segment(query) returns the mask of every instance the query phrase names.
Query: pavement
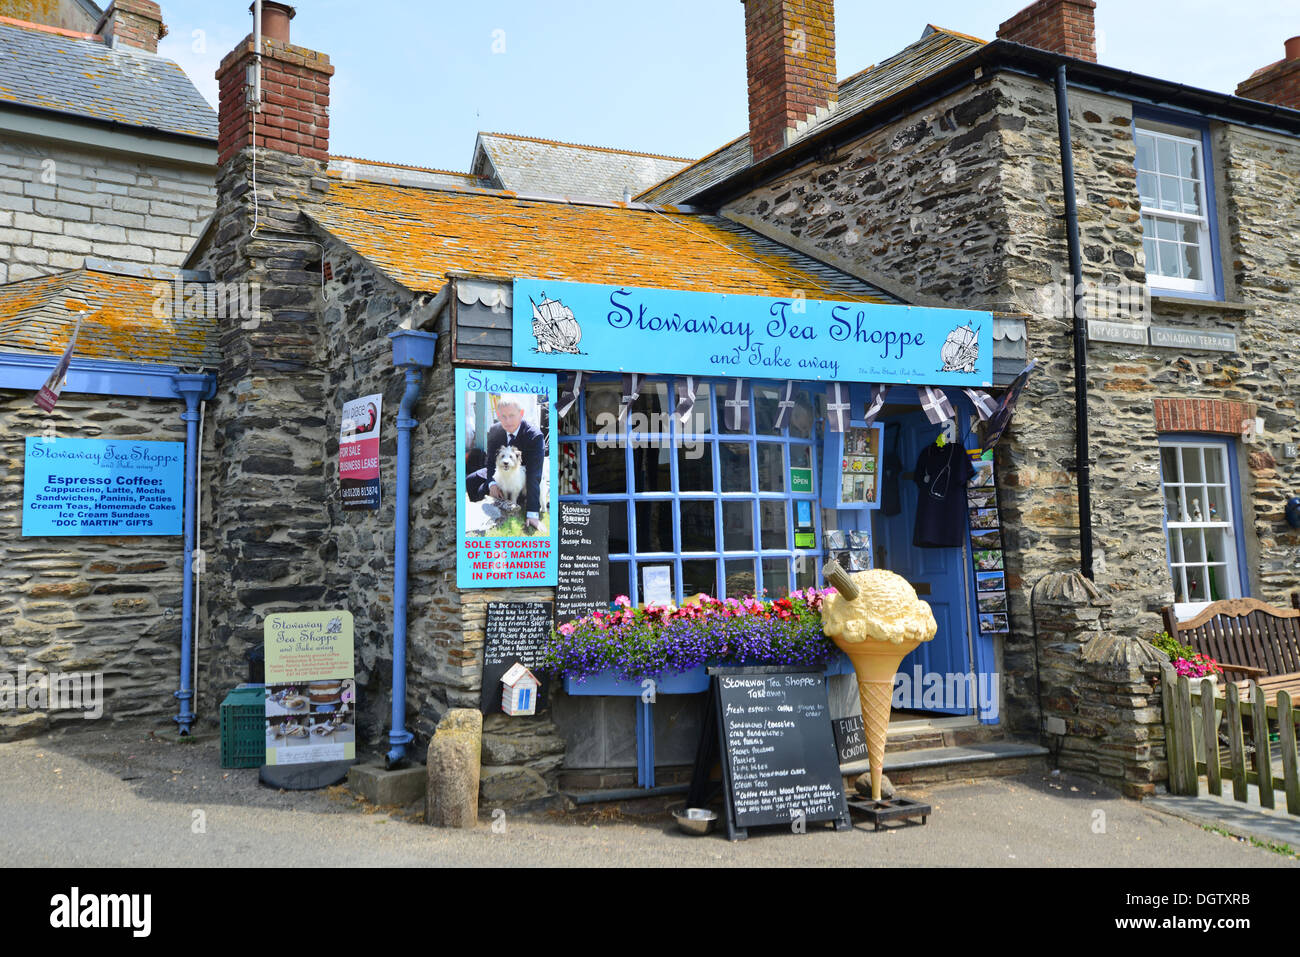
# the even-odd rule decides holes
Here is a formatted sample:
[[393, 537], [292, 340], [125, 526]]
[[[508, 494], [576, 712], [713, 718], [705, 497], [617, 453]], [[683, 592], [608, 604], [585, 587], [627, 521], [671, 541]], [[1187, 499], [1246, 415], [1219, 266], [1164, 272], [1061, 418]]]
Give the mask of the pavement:
[[904, 794], [933, 804], [928, 824], [877, 832], [861, 822], [850, 833], [811, 823], [803, 835], [779, 828], [755, 830], [748, 840], [732, 843], [719, 834], [693, 838], [677, 832], [668, 811], [673, 799], [657, 798], [529, 814], [484, 809], [476, 829], [444, 830], [424, 826], [421, 805], [383, 808], [368, 804], [341, 786], [312, 792], [281, 792], [259, 785], [256, 771], [219, 768], [219, 742], [212, 732], [185, 740], [142, 723], [128, 723], [72, 730], [0, 746], [0, 850], [10, 865], [83, 867], [222, 866], [553, 866], [760, 867], [764, 866], [1195, 867], [1294, 867], [1298, 858], [1210, 831], [1083, 779], [1048, 773], [907, 788]]

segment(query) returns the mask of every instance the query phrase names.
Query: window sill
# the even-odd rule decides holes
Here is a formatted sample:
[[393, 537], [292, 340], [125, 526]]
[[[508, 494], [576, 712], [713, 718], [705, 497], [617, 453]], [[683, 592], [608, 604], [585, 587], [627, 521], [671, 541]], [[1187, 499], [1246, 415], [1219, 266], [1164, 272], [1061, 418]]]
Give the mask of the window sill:
[[1153, 292], [1151, 297], [1154, 304], [1165, 306], [1187, 307], [1220, 312], [1232, 312], [1244, 314], [1253, 312], [1255, 308], [1254, 304], [1221, 300], [1194, 298], [1189, 298], [1183, 295]]

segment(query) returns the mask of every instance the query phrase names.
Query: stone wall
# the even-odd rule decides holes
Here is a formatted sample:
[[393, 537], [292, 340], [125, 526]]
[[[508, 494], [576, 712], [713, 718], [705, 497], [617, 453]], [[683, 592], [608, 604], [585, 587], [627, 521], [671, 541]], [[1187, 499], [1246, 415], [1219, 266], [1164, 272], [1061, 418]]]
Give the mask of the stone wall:
[[[1079, 567], [1072, 352], [1069, 314], [1048, 304], [1069, 287], [1054, 89], [1046, 82], [1000, 73], [841, 148], [831, 161], [813, 163], [728, 204], [723, 213], [897, 292], [912, 302], [1028, 313], [1028, 354], [1040, 364], [997, 451], [1013, 632], [1003, 642], [1006, 698], [1033, 699], [1033, 650], [1027, 588], [1047, 572]], [[1218, 125], [1213, 132], [1221, 239], [1229, 299], [1247, 302], [1245, 310], [1157, 297], [1149, 320], [1159, 324], [1234, 331], [1241, 347], [1236, 355], [1090, 343], [1088, 380], [1095, 577], [1124, 632], [1143, 635], [1160, 630], [1158, 610], [1173, 599], [1164, 540], [1154, 398], [1200, 396], [1256, 403], [1266, 431], [1241, 443], [1244, 505], [1254, 593], [1277, 604], [1295, 584], [1300, 536], [1283, 525], [1282, 503], [1300, 479], [1296, 460], [1283, 460], [1281, 445], [1300, 438], [1294, 397], [1295, 363], [1289, 352], [1300, 322], [1295, 296], [1300, 269], [1295, 182], [1300, 175], [1300, 148], [1294, 139]], [[1073, 90], [1069, 97], [1085, 282], [1112, 286], [1146, 281], [1136, 181], [1132, 106], [1118, 99]], [[1121, 310], [1108, 318], [1142, 319]]]
[[[172, 694], [179, 686], [183, 541], [182, 536], [61, 537], [21, 537], [25, 437], [49, 434], [57, 438], [117, 438], [133, 440], [184, 441], [183, 402], [64, 393], [54, 411], [48, 414], [33, 405], [31, 392], [2, 391], [0, 401], [0, 672], [12, 675], [21, 667], [46, 673], [102, 672], [105, 720], [133, 716], [155, 717], [160, 727], [174, 727], [170, 719], [179, 711]], [[16, 711], [0, 713], [0, 739], [41, 731], [64, 723], [85, 721], [80, 711]]]
[[214, 168], [165, 163], [155, 158], [87, 149], [50, 140], [33, 140], [7, 134], [0, 138], [0, 283], [81, 267], [86, 255], [146, 265], [180, 266], [215, 204]]

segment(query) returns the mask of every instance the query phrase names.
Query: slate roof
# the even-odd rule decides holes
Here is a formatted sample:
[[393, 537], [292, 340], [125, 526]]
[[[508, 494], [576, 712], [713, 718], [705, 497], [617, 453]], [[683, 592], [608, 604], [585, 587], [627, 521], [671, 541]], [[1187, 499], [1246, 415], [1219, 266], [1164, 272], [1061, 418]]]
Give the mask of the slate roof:
[[623, 200], [625, 189], [635, 195], [690, 165], [691, 159], [561, 142], [525, 136], [480, 132], [477, 137], [471, 171], [491, 186], [521, 192], [578, 197], [614, 202]]
[[[878, 64], [852, 75], [839, 83], [837, 109], [816, 128], [824, 129], [862, 112], [985, 45], [982, 40], [929, 25], [920, 40]], [[747, 132], [676, 174], [637, 195], [636, 199], [651, 203], [685, 204], [694, 196], [752, 165], [752, 155]]]
[[496, 279], [519, 277], [763, 295], [789, 295], [797, 288], [809, 298], [898, 302], [876, 287], [720, 217], [624, 205], [588, 203], [522, 196], [509, 191], [398, 186], [333, 178], [324, 202], [307, 211], [316, 222], [396, 281], [418, 293], [441, 289], [449, 272]]
[[0, 22], [0, 104], [11, 103], [132, 126], [215, 140], [217, 135], [217, 114], [199, 93], [183, 70], [174, 61], [128, 47], [111, 49], [98, 38], [84, 38]]
[[[210, 318], [160, 318], [155, 315], [160, 283], [166, 286], [169, 302], [175, 288], [165, 276], [128, 275], [85, 268], [0, 285], [0, 351], [60, 355], [70, 339], [80, 313], [84, 313], [74, 355], [74, 368], [77, 357], [190, 367], [217, 368], [220, 364], [217, 324]], [[195, 284], [185, 283], [184, 294], [191, 293]]]

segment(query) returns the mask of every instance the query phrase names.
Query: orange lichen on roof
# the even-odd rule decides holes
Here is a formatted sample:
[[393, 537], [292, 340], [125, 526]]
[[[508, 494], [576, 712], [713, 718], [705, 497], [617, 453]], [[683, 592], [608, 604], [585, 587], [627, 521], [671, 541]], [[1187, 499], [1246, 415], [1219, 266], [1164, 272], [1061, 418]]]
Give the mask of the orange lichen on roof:
[[[0, 350], [60, 354], [66, 347], [80, 318], [76, 357], [191, 366], [214, 366], [219, 363], [217, 327], [213, 318], [175, 315], [175, 286], [170, 280], [82, 269], [0, 285]], [[186, 283], [183, 294], [202, 284]]]
[[761, 295], [789, 295], [801, 289], [807, 297], [883, 301], [853, 277], [830, 270], [813, 271], [813, 261], [720, 217], [632, 208], [622, 204], [585, 204], [527, 198], [484, 190], [447, 190], [332, 180], [325, 202], [309, 211], [312, 218], [394, 279], [416, 292], [440, 289], [449, 273], [497, 277], [505, 276]]

